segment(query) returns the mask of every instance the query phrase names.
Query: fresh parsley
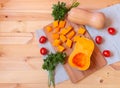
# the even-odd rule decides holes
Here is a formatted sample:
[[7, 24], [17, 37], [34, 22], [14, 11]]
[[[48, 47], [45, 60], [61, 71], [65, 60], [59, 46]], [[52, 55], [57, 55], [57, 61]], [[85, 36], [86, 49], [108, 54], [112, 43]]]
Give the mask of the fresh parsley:
[[74, 1], [70, 7], [68, 8], [66, 7], [66, 3], [62, 2], [59, 1], [58, 3], [53, 5], [52, 10], [53, 8], [52, 13], [53, 18], [54, 16], [54, 20], [64, 20], [66, 15], [70, 9], [71, 10], [73, 8], [78, 6], [79, 4], [79, 2]]
[[66, 53], [60, 52], [56, 52], [58, 53], [54, 53], [48, 54], [49, 55], [45, 58], [47, 59], [44, 59], [44, 64], [42, 66], [43, 69], [48, 71], [48, 85], [50, 88], [51, 84], [52, 84], [54, 88], [55, 88], [54, 74], [55, 69], [56, 67], [59, 63], [64, 64], [65, 62], [66, 57]]

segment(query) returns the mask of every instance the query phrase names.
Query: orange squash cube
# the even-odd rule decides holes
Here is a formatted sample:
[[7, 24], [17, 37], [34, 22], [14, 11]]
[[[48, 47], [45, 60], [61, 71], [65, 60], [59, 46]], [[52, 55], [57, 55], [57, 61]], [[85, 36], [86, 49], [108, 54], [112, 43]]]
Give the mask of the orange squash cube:
[[67, 29], [68, 32], [72, 30], [73, 29], [72, 26], [68, 26]]
[[58, 27], [54, 29], [54, 33], [58, 33], [60, 30], [60, 28]]
[[60, 35], [60, 38], [62, 42], [64, 42], [68, 39], [63, 35]]
[[66, 46], [68, 46], [70, 49], [72, 45], [72, 41], [69, 39], [67, 39]]
[[46, 28], [47, 32], [51, 32], [53, 30], [51, 26], [47, 26]]
[[60, 44], [57, 48], [58, 51], [61, 52], [65, 50], [65, 48], [61, 45]]
[[53, 26], [54, 28], [58, 27], [59, 23], [59, 21], [57, 20], [53, 22]]
[[62, 19], [59, 23], [59, 27], [62, 28], [64, 28], [66, 23], [66, 21], [62, 21]]
[[53, 39], [59, 39], [59, 34], [57, 33], [53, 33], [52, 36]]
[[67, 36], [70, 40], [75, 34], [75, 31], [71, 31]]
[[72, 30], [72, 27], [70, 26], [61, 30], [61, 34], [65, 35]]
[[86, 31], [85, 28], [81, 27], [78, 29], [78, 33], [83, 35], [85, 32]]
[[67, 30], [65, 27], [64, 29], [62, 29], [60, 33], [63, 35], [66, 35], [68, 31]]
[[55, 41], [54, 39], [53, 46], [59, 46], [61, 43], [61, 41], [57, 39]]

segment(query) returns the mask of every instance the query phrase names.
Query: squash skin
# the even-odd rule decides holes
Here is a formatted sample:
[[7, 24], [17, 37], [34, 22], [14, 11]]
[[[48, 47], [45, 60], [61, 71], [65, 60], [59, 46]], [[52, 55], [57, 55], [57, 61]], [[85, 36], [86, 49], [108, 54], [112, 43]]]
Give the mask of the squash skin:
[[[80, 38], [79, 38], [75, 45], [74, 49], [70, 56], [69, 55], [68, 61], [69, 65], [73, 67], [79, 69], [77, 70], [82, 70], [83, 71], [88, 69], [90, 65], [90, 60], [92, 53], [94, 49], [94, 45], [93, 41], [83, 37], [82, 37]], [[82, 55], [81, 59], [80, 57], [79, 59], [83, 62], [77, 62], [80, 63], [82, 64], [82, 66], [79, 66], [75, 63], [73, 61], [74, 57], [78, 54]]]
[[105, 27], [105, 19], [106, 21], [105, 15], [101, 12], [93, 12], [89, 10], [82, 9], [78, 8], [73, 8], [69, 11], [68, 16], [69, 17], [67, 17], [69, 21], [73, 22], [77, 24], [88, 25], [92, 27], [97, 29], [101, 29]]

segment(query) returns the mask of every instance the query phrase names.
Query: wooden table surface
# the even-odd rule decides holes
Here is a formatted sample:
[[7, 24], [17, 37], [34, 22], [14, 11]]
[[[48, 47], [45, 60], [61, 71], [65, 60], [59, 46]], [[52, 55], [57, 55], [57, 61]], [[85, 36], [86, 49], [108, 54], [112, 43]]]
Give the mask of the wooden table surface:
[[[53, 19], [50, 14], [51, 14], [51, 8], [53, 3], [57, 3], [59, 1], [57, 0], [0, 0], [0, 88], [47, 88], [47, 76], [46, 72], [41, 69], [41, 66], [43, 63], [42, 59], [39, 53], [38, 43], [37, 43], [34, 32], [38, 29], [42, 28], [44, 26], [53, 21]], [[83, 80], [76, 84], [72, 84], [70, 80], [69, 80], [57, 85], [56, 88], [120, 88], [120, 71], [114, 69], [110, 66], [105, 66], [105, 67], [91, 75]], [[107, 7], [117, 3], [120, 3], [120, 0], [79, 0], [80, 2], [81, 3], [79, 7], [89, 9], [98, 9]], [[120, 66], [120, 62], [114, 64], [114, 66]], [[69, 0], [60, 0], [63, 1], [71, 1]]]

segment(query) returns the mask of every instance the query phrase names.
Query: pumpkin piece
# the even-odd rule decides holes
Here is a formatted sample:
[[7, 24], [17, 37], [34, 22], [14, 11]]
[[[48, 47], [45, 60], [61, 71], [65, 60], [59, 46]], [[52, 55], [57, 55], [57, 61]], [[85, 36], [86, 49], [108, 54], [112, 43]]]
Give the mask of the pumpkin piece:
[[53, 39], [59, 39], [59, 34], [57, 33], [53, 33], [52, 36]]
[[60, 34], [65, 35], [66, 35], [68, 31], [67, 30], [66, 28], [65, 28], [61, 30]]
[[58, 26], [56, 29], [55, 27], [54, 33], [58, 33], [60, 30], [60, 28]]
[[66, 46], [68, 46], [70, 49], [72, 45], [72, 41], [69, 39], [67, 39]]
[[73, 39], [74, 42], [77, 42], [80, 37], [81, 36], [75, 36]]
[[90, 65], [90, 59], [94, 49], [94, 42], [92, 40], [82, 37], [80, 37], [77, 41], [73, 50], [68, 59], [68, 62], [70, 65], [71, 66], [78, 69], [83, 71], [88, 69]]
[[65, 50], [65, 48], [61, 45], [60, 44], [57, 48], [58, 51], [61, 52]]
[[59, 21], [57, 20], [53, 22], [53, 26], [54, 28], [58, 27], [59, 23]]
[[61, 34], [65, 35], [72, 30], [72, 27], [70, 26], [61, 30]]
[[61, 41], [57, 39], [55, 41], [54, 39], [53, 46], [59, 46], [61, 43]]
[[75, 34], [75, 31], [71, 31], [67, 36], [70, 40]]
[[81, 27], [78, 29], [78, 33], [83, 35], [85, 32], [86, 31], [85, 28]]
[[64, 42], [68, 39], [63, 35], [60, 35], [60, 38], [62, 42]]
[[72, 26], [68, 26], [67, 29], [68, 32], [72, 30], [73, 29]]
[[51, 32], [53, 30], [51, 26], [47, 26], [46, 28], [47, 32]]
[[62, 28], [64, 28], [66, 23], [66, 21], [61, 20], [59, 23], [59, 27]]

